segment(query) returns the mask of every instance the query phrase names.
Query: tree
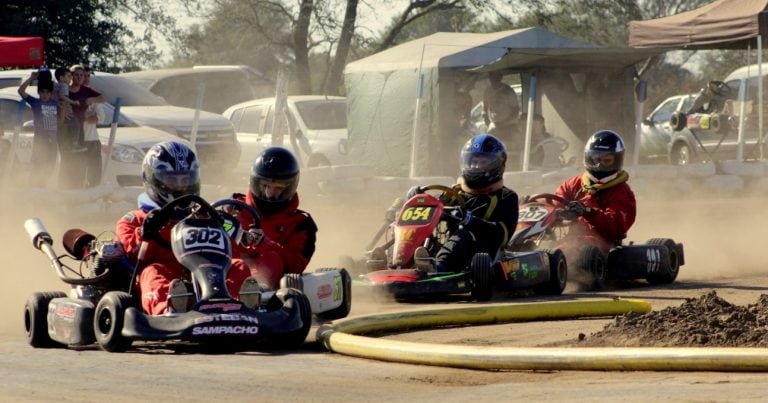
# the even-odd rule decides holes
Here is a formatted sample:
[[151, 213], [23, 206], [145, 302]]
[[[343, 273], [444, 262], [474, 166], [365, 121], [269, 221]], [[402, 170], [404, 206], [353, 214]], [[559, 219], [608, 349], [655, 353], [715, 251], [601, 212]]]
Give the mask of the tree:
[[47, 65], [54, 67], [67, 66], [78, 63], [88, 63], [97, 70], [118, 71], [123, 67], [138, 64], [156, 57], [157, 49], [149, 42], [136, 36], [120, 21], [113, 16], [119, 9], [120, 5], [112, 1], [60, 0], [30, 1], [26, 0], [8, 0], [0, 4], [0, 34], [12, 36], [42, 36], [45, 42], [45, 58]]

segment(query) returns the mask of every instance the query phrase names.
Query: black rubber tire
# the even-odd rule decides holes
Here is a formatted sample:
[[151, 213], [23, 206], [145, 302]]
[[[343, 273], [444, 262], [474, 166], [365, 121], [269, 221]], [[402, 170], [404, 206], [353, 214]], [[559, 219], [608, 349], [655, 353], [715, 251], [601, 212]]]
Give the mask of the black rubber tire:
[[473, 256], [470, 266], [470, 273], [472, 286], [471, 291], [471, 296], [473, 300], [480, 301], [487, 301], [491, 299], [493, 295], [493, 263], [489, 254], [485, 253], [478, 253]]
[[282, 335], [279, 339], [274, 341], [275, 347], [283, 349], [293, 349], [301, 347], [305, 341], [312, 325], [312, 315], [310, 302], [306, 295], [296, 288], [279, 289], [276, 295], [284, 304], [293, 299], [298, 305], [302, 322], [302, 327], [290, 333]]
[[342, 287], [342, 302], [340, 306], [334, 309], [324, 312], [315, 314], [316, 317], [322, 320], [329, 321], [343, 318], [348, 316], [351, 310], [352, 296], [351, 286], [352, 284], [352, 280], [347, 270], [343, 268], [321, 268], [316, 271], [322, 272], [335, 271], [339, 271], [341, 277]]
[[563, 292], [567, 284], [567, 276], [568, 268], [566, 259], [564, 253], [559, 249], [547, 249], [543, 251], [547, 253], [549, 260], [549, 280], [546, 282], [535, 287], [535, 291], [539, 294], [548, 295], [561, 295]]
[[677, 111], [671, 115], [670, 120], [670, 125], [674, 131], [681, 131], [686, 127], [687, 123], [687, 117], [685, 113]]
[[283, 276], [280, 282], [280, 288], [292, 288], [297, 289], [303, 292], [303, 283], [302, 274], [296, 273], [287, 273], [283, 275]]
[[685, 143], [680, 142], [674, 145], [670, 153], [670, 163], [673, 165], [688, 165], [693, 163], [693, 156], [692, 151], [689, 146]]
[[38, 292], [31, 295], [26, 302], [24, 315], [26, 338], [28, 342], [32, 347], [39, 348], [63, 347], [64, 345], [52, 340], [48, 332], [47, 316], [49, 302], [55, 298], [61, 298], [66, 297], [66, 293], [57, 291], [51, 292]]
[[597, 246], [591, 245], [586, 245], [580, 249], [573, 265], [575, 270], [587, 275], [588, 280], [586, 285], [588, 290], [597, 291], [605, 289], [607, 280], [607, 260], [605, 255]]
[[97, 342], [102, 349], [109, 352], [123, 352], [129, 349], [132, 344], [132, 340], [122, 335], [122, 331], [126, 309], [133, 305], [133, 299], [130, 294], [120, 291], [110, 291], [103, 296], [99, 301], [94, 312], [94, 322], [93, 326], [96, 339]]
[[669, 250], [669, 267], [665, 270], [654, 276], [648, 276], [647, 281], [651, 284], [657, 285], [660, 284], [670, 284], [674, 282], [679, 274], [680, 262], [680, 257], [678, 254], [677, 244], [674, 240], [666, 238], [653, 238], [645, 242], [649, 245], [664, 246]]

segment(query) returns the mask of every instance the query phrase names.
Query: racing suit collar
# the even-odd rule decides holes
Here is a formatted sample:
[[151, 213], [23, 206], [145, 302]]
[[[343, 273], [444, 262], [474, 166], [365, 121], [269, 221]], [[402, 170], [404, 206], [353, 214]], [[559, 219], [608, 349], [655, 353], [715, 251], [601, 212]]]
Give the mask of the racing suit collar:
[[599, 191], [613, 187], [627, 181], [629, 177], [627, 171], [621, 170], [615, 175], [603, 179], [603, 181], [597, 181], [586, 171], [582, 176], [582, 192], [593, 194]]

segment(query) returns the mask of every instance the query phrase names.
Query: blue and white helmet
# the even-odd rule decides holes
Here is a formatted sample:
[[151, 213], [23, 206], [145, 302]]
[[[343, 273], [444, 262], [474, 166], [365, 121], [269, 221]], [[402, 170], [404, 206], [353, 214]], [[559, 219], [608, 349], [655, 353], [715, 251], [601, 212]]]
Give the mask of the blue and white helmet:
[[190, 194], [200, 195], [200, 184], [199, 163], [193, 150], [185, 143], [174, 141], [165, 141], [152, 146], [147, 152], [142, 163], [143, 179], [145, 191], [150, 198], [161, 207], [179, 197]]

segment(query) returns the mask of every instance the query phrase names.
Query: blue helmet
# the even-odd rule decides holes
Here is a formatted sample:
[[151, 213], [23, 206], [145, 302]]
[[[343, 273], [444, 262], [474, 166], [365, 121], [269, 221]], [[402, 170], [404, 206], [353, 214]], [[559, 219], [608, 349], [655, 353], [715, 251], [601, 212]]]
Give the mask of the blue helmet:
[[482, 133], [475, 136], [471, 139], [463, 146], [460, 157], [461, 176], [468, 187], [474, 189], [481, 189], [500, 181], [503, 177], [507, 155], [505, 146], [498, 138], [486, 133]]
[[187, 144], [176, 141], [165, 141], [152, 146], [147, 152], [143, 160], [142, 166], [144, 187], [147, 194], [157, 205], [161, 207], [179, 197], [190, 194], [200, 195], [200, 183], [199, 164], [195, 153]]
[[584, 156], [584, 165], [586, 170], [593, 176], [598, 179], [604, 178], [616, 173], [622, 169], [625, 149], [624, 143], [620, 135], [614, 131], [606, 130], [601, 130], [594, 133], [588, 140], [585, 145]]

